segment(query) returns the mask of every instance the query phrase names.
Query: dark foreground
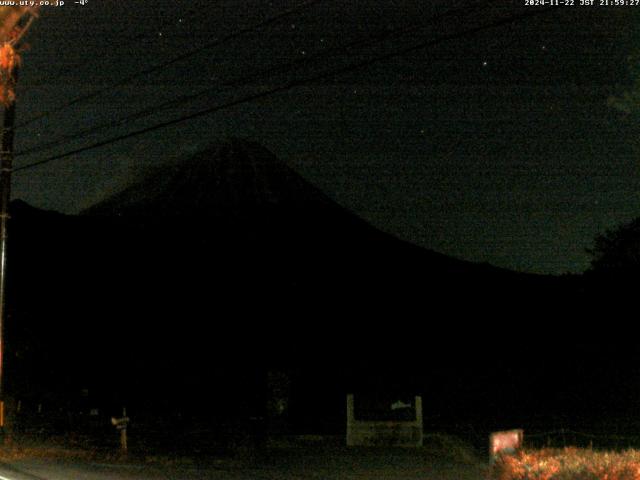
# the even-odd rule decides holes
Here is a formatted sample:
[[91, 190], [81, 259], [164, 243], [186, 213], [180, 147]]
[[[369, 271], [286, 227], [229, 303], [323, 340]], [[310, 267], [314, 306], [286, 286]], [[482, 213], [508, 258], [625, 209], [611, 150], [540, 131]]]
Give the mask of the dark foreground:
[[23, 455], [13, 458], [5, 458], [0, 465], [0, 479], [15, 480], [67, 480], [72, 479], [103, 480], [128, 479], [135, 480], [178, 479], [182, 480], [209, 479], [292, 479], [339, 479], [482, 480], [486, 475], [486, 464], [461, 452], [448, 452], [436, 451], [427, 447], [417, 450], [386, 448], [350, 448], [333, 446], [312, 448], [275, 448], [254, 452], [248, 451], [227, 459], [151, 457], [138, 459], [109, 461], [58, 456]]

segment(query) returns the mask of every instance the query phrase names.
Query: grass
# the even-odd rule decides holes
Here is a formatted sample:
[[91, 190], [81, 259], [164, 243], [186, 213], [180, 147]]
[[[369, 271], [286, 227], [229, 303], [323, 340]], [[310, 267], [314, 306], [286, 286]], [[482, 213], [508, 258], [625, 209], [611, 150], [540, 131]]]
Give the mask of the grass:
[[71, 440], [67, 437], [52, 437], [42, 440], [15, 439], [0, 446], [0, 462], [8, 463], [29, 460], [43, 460], [72, 463], [72, 462], [85, 463], [118, 464], [140, 463], [157, 464], [163, 465], [180, 463], [189, 464], [193, 463], [193, 459], [179, 456], [151, 454], [144, 451], [133, 451], [125, 455], [116, 447], [110, 448], [104, 448], [93, 447], [89, 444]]
[[478, 454], [472, 446], [458, 437], [447, 434], [434, 433], [423, 435], [423, 449], [426, 454], [450, 462], [468, 464], [476, 464], [482, 462]]
[[491, 471], [491, 477], [496, 480], [640, 480], [640, 450], [629, 450], [620, 452], [604, 451], [596, 451], [589, 449], [580, 449], [572, 447], [561, 449], [524, 450], [513, 455], [506, 455], [498, 458]]

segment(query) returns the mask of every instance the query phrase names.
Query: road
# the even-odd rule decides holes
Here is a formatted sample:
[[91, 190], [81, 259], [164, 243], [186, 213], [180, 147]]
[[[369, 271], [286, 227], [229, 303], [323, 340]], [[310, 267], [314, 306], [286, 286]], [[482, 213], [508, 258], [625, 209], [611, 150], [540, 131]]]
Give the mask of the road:
[[325, 480], [479, 480], [485, 479], [485, 466], [479, 463], [458, 462], [430, 457], [415, 452], [399, 451], [354, 451], [339, 450], [335, 451], [283, 451], [265, 452], [258, 457], [254, 456], [241, 461], [215, 463], [210, 461], [186, 461], [178, 459], [166, 463], [133, 462], [108, 464], [85, 461], [41, 458], [35, 459], [23, 459], [0, 463], [0, 480], [242, 480], [300, 480], [304, 479]]

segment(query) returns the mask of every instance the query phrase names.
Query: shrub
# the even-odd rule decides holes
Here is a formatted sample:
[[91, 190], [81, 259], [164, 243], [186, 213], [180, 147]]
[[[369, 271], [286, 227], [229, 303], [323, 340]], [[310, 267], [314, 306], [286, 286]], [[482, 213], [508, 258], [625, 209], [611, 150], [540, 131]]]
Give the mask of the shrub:
[[640, 451], [630, 450], [618, 453], [610, 452], [599, 452], [590, 450], [573, 448], [560, 449], [523, 450], [513, 455], [500, 456], [495, 463], [491, 471], [492, 477], [496, 480], [640, 480]]

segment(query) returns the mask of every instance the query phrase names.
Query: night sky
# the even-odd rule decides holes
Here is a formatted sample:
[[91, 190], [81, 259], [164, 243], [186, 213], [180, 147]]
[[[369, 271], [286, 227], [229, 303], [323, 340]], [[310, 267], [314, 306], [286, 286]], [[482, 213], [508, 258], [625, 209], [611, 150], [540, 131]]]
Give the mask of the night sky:
[[[390, 58], [332, 77], [327, 77], [188, 121], [16, 172], [12, 195], [38, 207], [74, 214], [137, 180], [152, 166], [175, 161], [227, 137], [236, 136], [258, 141], [338, 202], [380, 228], [421, 246], [460, 258], [528, 272], [547, 273], [582, 272], [588, 265], [587, 249], [598, 232], [639, 215], [640, 185], [637, 116], [623, 114], [607, 106], [607, 99], [633, 81], [627, 57], [640, 49], [640, 7], [555, 7], [546, 12], [518, 1], [272, 1], [247, 0], [204, 2], [90, 0], [83, 7], [69, 0], [64, 7], [44, 7], [30, 34], [19, 81], [16, 144], [17, 152], [66, 136], [55, 148], [15, 157], [16, 168], [130, 132], [383, 55]], [[206, 89], [193, 100], [82, 138], [76, 132]], [[60, 111], [51, 111], [71, 101], [218, 40], [220, 44]], [[293, 10], [292, 15], [229, 40], [224, 38]], [[427, 42], [427, 46], [399, 56], [388, 55]], [[291, 65], [287, 70], [266, 74], [264, 70], [276, 65]], [[510, 23], [503, 19], [538, 12]], [[43, 112], [49, 115], [21, 126]], [[502, 24], [474, 32], [479, 26]]]

